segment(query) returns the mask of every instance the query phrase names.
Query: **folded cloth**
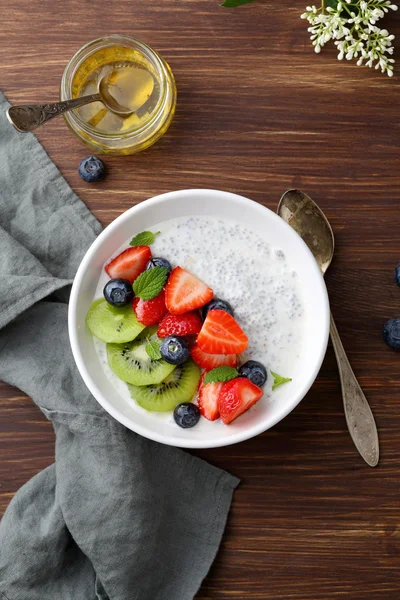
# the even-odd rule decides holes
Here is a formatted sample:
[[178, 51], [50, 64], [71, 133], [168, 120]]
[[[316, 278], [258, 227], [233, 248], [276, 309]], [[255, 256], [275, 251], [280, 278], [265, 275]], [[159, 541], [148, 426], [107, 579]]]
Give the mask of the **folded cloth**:
[[188, 600], [194, 597], [218, 550], [234, 490], [238, 483], [236, 478], [180, 450], [151, 442], [126, 429], [107, 414], [89, 393], [78, 373], [70, 350], [67, 332], [67, 300], [73, 276], [85, 251], [101, 230], [100, 224], [69, 187], [34, 136], [15, 132], [5, 119], [6, 100], [0, 95], [0, 372], [0, 378], [27, 393], [53, 423], [56, 434], [56, 462], [24, 485], [11, 502], [0, 524], [0, 599], [9, 600]]

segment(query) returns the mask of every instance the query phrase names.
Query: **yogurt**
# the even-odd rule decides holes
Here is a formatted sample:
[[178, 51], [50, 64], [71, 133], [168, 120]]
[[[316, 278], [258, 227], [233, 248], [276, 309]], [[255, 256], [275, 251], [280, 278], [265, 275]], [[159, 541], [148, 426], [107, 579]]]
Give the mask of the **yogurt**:
[[[237, 222], [215, 217], [192, 216], [173, 219], [156, 224], [150, 229], [154, 232], [160, 232], [151, 248], [153, 256], [165, 257], [173, 266], [179, 266], [195, 275], [213, 289], [214, 295], [227, 301], [233, 306], [235, 318], [250, 340], [248, 348], [240, 357], [240, 364], [249, 359], [257, 360], [265, 366], [268, 372], [268, 380], [264, 387], [264, 398], [273, 398], [271, 370], [283, 376], [292, 378], [295, 386], [295, 375], [299, 364], [305, 332], [306, 317], [302, 291], [302, 283], [288, 262], [281, 248], [270, 245], [266, 239]], [[103, 369], [120, 395], [132, 402], [127, 386], [112, 372], [107, 363], [105, 344], [95, 338], [95, 347]], [[96, 291], [96, 298], [102, 297], [102, 290], [109, 277], [103, 270]], [[115, 255], [128, 247], [131, 237], [121, 247]], [[132, 237], [138, 232], [132, 231]]]

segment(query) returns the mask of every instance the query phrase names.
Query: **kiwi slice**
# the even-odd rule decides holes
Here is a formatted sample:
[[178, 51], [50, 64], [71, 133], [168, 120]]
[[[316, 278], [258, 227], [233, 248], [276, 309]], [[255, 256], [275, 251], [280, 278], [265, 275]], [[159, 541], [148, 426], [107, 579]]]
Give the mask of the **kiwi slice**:
[[146, 327], [139, 323], [133, 310], [131, 305], [117, 308], [112, 306], [104, 299], [98, 299], [93, 302], [90, 307], [86, 317], [86, 324], [93, 335], [105, 343], [122, 343], [130, 341], [136, 338]]
[[164, 412], [173, 410], [175, 406], [183, 402], [190, 402], [197, 390], [201, 374], [201, 369], [191, 360], [188, 361], [182, 365], [176, 367], [174, 371], [167, 376], [161, 383], [144, 387], [137, 387], [133, 385], [128, 385], [131, 396], [137, 404], [148, 411], [157, 412]]
[[170, 364], [163, 360], [152, 360], [146, 352], [146, 345], [151, 341], [159, 341], [156, 334], [157, 327], [149, 327], [144, 330], [134, 341], [123, 344], [107, 344], [107, 349], [108, 363], [111, 368], [121, 380], [136, 386], [144, 386], [161, 382], [166, 377], [175, 369], [175, 365]]

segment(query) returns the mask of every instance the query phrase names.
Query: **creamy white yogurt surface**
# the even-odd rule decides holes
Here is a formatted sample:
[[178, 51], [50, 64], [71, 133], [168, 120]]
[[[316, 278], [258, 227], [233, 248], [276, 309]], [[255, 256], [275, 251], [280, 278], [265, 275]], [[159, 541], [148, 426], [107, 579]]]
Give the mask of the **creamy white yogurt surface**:
[[[268, 379], [264, 389], [264, 397], [269, 401], [273, 400], [271, 370], [285, 377], [293, 377], [293, 382], [285, 385], [295, 385], [295, 377], [304, 338], [307, 318], [302, 297], [302, 283], [279, 247], [271, 246], [267, 240], [237, 222], [211, 217], [196, 216], [173, 219], [154, 225], [151, 230], [161, 232], [151, 247], [153, 256], [165, 257], [173, 267], [178, 265], [194, 274], [212, 288], [215, 296], [226, 300], [232, 305], [236, 319], [249, 338], [248, 350], [240, 357], [240, 364], [249, 359], [257, 360], [264, 364], [268, 372]], [[108, 366], [104, 344], [96, 339], [95, 346], [104, 371], [114, 386], [123, 397], [132, 402], [126, 384], [117, 378]], [[102, 297], [102, 290], [109, 277], [104, 271], [96, 288], [96, 298]], [[154, 413], [158, 417], [171, 420], [171, 414]], [[121, 247], [115, 255], [128, 247], [130, 238]], [[138, 232], [132, 230], [132, 237]]]

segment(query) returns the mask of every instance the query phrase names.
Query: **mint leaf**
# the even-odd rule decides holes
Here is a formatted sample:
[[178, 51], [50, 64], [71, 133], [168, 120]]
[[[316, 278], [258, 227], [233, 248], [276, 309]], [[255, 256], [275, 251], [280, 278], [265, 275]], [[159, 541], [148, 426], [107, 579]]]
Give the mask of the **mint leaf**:
[[283, 377], [271, 371], [270, 372], [271, 374], [274, 378], [274, 382], [272, 387], [272, 391], [274, 391], [276, 389], [281, 385], [288, 382], [292, 381], [292, 379]]
[[133, 290], [136, 296], [145, 300], [149, 300], [159, 295], [165, 285], [168, 275], [168, 268], [158, 266], [150, 270], [142, 272], [133, 283]]
[[155, 341], [150, 341], [146, 346], [145, 348], [146, 352], [151, 359], [155, 361], [160, 360], [162, 357], [160, 350], [159, 344]]
[[225, 0], [221, 5], [221, 6], [226, 7], [236, 7], [245, 4], [250, 3], [256, 1], [254, 0]]
[[239, 375], [238, 370], [232, 367], [225, 366], [221, 366], [211, 370], [206, 375], [204, 379], [204, 384], [206, 385], [210, 383], [217, 382], [226, 382], [237, 377]]
[[143, 246], [150, 245], [154, 243], [155, 239], [160, 233], [161, 232], [156, 232], [155, 234], [149, 231], [146, 231], [139, 233], [135, 236], [134, 236], [129, 245], [134, 247], [139, 246]]

